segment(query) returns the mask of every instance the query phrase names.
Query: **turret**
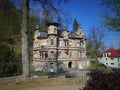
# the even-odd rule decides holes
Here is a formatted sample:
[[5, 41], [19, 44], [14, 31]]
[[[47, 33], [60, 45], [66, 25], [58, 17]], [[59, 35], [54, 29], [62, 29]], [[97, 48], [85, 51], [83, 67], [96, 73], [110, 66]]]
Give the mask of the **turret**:
[[68, 34], [67, 28], [64, 28], [63, 31], [63, 40], [68, 40], [69, 37], [68, 36], [69, 32]]
[[48, 28], [48, 32], [49, 36], [51, 34], [56, 34], [57, 36], [57, 31], [59, 24], [57, 23], [47, 23]]
[[40, 38], [40, 33], [38, 25], [36, 25], [36, 27], [34, 35], [34, 39], [38, 38], [39, 36]]
[[83, 38], [85, 36], [83, 30], [82, 31], [82, 26], [80, 26], [82, 25], [78, 26], [78, 28], [75, 33], [76, 33], [76, 37]]

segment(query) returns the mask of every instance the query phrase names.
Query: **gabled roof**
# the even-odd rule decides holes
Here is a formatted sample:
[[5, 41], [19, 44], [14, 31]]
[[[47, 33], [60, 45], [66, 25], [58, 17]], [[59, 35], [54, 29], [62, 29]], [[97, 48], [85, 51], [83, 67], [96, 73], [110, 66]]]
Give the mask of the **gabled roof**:
[[110, 49], [107, 50], [97, 55], [98, 57], [102, 57], [104, 53], [110, 53], [109, 56], [110, 57], [119, 57], [120, 55], [120, 50], [118, 50], [110, 48]]

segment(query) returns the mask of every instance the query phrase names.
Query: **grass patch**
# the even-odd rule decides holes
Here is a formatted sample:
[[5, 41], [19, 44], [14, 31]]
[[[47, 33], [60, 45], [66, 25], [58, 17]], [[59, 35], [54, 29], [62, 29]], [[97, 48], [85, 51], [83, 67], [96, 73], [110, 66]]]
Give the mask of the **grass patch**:
[[108, 67], [102, 64], [100, 64], [96, 61], [92, 61], [91, 63], [91, 67], [88, 69], [91, 71], [97, 71], [95, 70], [102, 72], [111, 72], [112, 70], [112, 68], [110, 67]]

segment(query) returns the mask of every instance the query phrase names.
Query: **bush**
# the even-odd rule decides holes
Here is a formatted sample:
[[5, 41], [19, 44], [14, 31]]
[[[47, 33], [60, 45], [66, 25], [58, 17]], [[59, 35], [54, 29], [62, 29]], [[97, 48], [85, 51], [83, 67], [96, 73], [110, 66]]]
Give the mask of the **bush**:
[[103, 74], [98, 74], [91, 76], [92, 77], [88, 80], [86, 86], [82, 89], [85, 90], [120, 90], [120, 80], [119, 75], [120, 77], [120, 72], [113, 72], [109, 73]]
[[102, 64], [100, 64], [96, 61], [92, 61], [91, 64], [90, 71], [94, 71], [107, 72], [111, 72], [112, 70], [112, 68], [110, 67], [108, 67]]
[[10, 48], [10, 46], [4, 43], [5, 44], [0, 44], [0, 77], [6, 76], [13, 75], [20, 73], [21, 73], [21, 63], [19, 59], [18, 58], [18, 57], [13, 50], [13, 49]]

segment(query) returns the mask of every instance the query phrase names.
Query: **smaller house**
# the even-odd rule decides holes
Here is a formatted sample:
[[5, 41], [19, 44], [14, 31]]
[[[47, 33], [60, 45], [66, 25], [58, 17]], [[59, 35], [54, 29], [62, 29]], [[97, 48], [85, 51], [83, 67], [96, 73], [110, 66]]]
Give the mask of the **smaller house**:
[[105, 64], [103, 65], [108, 66], [114, 68], [120, 68], [120, 50], [113, 49], [109, 49], [97, 55], [97, 58], [99, 62], [100, 63]]

